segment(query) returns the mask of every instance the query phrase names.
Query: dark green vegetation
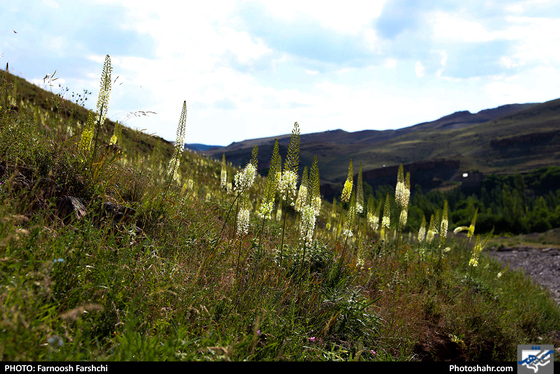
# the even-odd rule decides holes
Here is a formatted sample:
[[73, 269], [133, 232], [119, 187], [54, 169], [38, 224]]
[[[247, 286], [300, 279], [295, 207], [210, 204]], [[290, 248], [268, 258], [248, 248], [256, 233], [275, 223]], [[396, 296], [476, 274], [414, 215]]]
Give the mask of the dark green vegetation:
[[[476, 225], [478, 233], [491, 233], [505, 235], [519, 235], [533, 233], [542, 233], [555, 228], [560, 228], [560, 166], [549, 166], [536, 169], [525, 174], [516, 173], [509, 175], [490, 175], [481, 180], [475, 188], [461, 188], [457, 186], [444, 192], [436, 189], [424, 193], [422, 187], [418, 184], [412, 192], [409, 213], [409, 221], [411, 228], [419, 227], [423, 216], [429, 217], [438, 211], [446, 199], [449, 203], [450, 215], [450, 227], [463, 226], [468, 226], [477, 210], [477, 218]], [[387, 186], [380, 186], [374, 194], [376, 200], [381, 200], [391, 187]]]
[[[382, 242], [378, 232], [366, 227], [365, 212], [358, 216], [354, 237], [345, 238], [324, 228], [332, 206], [324, 201], [312, 244], [302, 253], [299, 229], [300, 216], [291, 208], [286, 209], [287, 225], [273, 219], [265, 223], [252, 213], [248, 234], [236, 235], [236, 197], [220, 188], [220, 163], [184, 151], [174, 180], [167, 173], [174, 146], [160, 139], [123, 127], [116, 145], [108, 145], [116, 124], [103, 122], [95, 156], [77, 149], [88, 114], [74, 104], [3, 72], [0, 82], [0, 360], [389, 360], [516, 360], [516, 344], [555, 344], [554, 331], [560, 330], [560, 310], [548, 294], [519, 272], [502, 268], [483, 254], [476, 267], [469, 266], [474, 239], [448, 237], [446, 241], [416, 242], [414, 217], [434, 215], [442, 218], [443, 195], [415, 194], [405, 234], [395, 228], [395, 219]], [[261, 200], [266, 180], [258, 177], [248, 192], [249, 205]], [[449, 194], [450, 220], [472, 219]], [[394, 209], [394, 187], [369, 192], [389, 199], [387, 204]], [[333, 218], [333, 227], [345, 217], [338, 205]], [[228, 176], [239, 170], [228, 165]]]
[[508, 175], [490, 175], [483, 180], [480, 186], [471, 194], [466, 193], [459, 188], [444, 194], [449, 201], [453, 211], [452, 221], [458, 225], [467, 225], [471, 218], [474, 210], [478, 209], [477, 228], [482, 232], [489, 232], [493, 229], [495, 234], [514, 235], [536, 233], [543, 233], [554, 228], [560, 228], [560, 166], [550, 166], [536, 169], [523, 175], [519, 173]]

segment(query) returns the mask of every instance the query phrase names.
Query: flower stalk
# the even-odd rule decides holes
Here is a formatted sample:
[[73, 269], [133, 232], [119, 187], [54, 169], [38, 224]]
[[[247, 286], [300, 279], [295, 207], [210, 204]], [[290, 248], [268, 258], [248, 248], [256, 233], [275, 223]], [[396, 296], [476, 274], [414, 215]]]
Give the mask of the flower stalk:
[[349, 202], [353, 188], [353, 169], [352, 160], [350, 160], [349, 165], [347, 178], [344, 184], [344, 185], [341, 197], [341, 201], [344, 202]]
[[[297, 174], [299, 166], [300, 131], [298, 122], [295, 122], [290, 139], [286, 161], [280, 184], [280, 195], [281, 193], [283, 203], [289, 205], [294, 206], [297, 192]], [[282, 236], [280, 248], [280, 261], [282, 261], [286, 222], [287, 210], [283, 208], [283, 214], [284, 216], [283, 221]]]

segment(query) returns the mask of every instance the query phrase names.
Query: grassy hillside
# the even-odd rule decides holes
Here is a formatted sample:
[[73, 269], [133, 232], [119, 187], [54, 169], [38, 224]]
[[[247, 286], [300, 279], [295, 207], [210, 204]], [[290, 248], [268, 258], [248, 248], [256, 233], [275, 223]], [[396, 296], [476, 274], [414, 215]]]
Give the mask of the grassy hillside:
[[[6, 361], [120, 360], [237, 361], [516, 361], [517, 344], [560, 344], [553, 332], [560, 330], [560, 310], [548, 293], [517, 271], [505, 269], [484, 254], [486, 236], [479, 235], [473, 219], [468, 236], [454, 233], [447, 202], [428, 206], [438, 211], [419, 226], [405, 222], [411, 185], [400, 169], [395, 174], [396, 190], [382, 192], [386, 200], [362, 202], [360, 179], [346, 183], [349, 198], [340, 205], [318, 200], [319, 172], [316, 162], [297, 176], [297, 184], [290, 185], [290, 171], [298, 170], [306, 144], [296, 125], [287, 145], [264, 160], [257, 146], [243, 169], [188, 152], [160, 139], [102, 120], [103, 109], [93, 117], [76, 106], [2, 71], [0, 83], [0, 359]], [[186, 105], [176, 110], [180, 117], [176, 144], [182, 145]], [[267, 178], [254, 174], [254, 164], [267, 164]], [[110, 87], [102, 86], [98, 103], [110, 99]], [[107, 72], [108, 59], [102, 73], [102, 82], [111, 82]]]

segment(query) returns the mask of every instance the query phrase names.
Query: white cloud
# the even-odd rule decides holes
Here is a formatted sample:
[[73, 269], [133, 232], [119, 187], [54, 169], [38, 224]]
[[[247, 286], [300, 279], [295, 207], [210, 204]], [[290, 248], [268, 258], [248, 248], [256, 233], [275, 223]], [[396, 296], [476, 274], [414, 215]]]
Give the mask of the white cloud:
[[443, 75], [444, 70], [447, 63], [448, 55], [446, 51], [444, 50], [438, 52], [441, 57], [440, 63], [441, 65], [442, 66], [438, 69], [436, 74], [438, 78], [441, 78]]
[[[388, 1], [271, 1], [222, 1], [200, 2], [189, 1], [99, 0], [83, 5], [80, 14], [93, 14], [91, 22], [106, 22], [109, 30], [126, 31], [118, 44], [108, 37], [101, 48], [94, 29], [82, 29], [81, 19], [62, 13], [68, 9], [77, 9], [70, 0], [42, 0], [34, 17], [12, 11], [13, 4], [0, 5], [0, 12], [19, 17], [16, 28], [23, 31], [2, 42], [2, 52], [12, 67], [21, 62], [13, 57], [18, 50], [37, 51], [38, 56], [49, 56], [60, 72], [72, 64], [89, 64], [71, 77], [63, 76], [74, 91], [91, 90], [95, 101], [106, 47], [111, 53], [114, 75], [123, 83], [112, 90], [109, 115], [122, 116], [134, 110], [151, 110], [159, 114], [146, 118], [131, 118], [127, 124], [173, 140], [183, 100], [188, 100], [187, 141], [214, 144], [224, 144], [249, 138], [290, 133], [294, 120], [299, 122], [304, 133], [337, 128], [354, 131], [366, 128], [396, 128], [434, 119], [457, 110], [478, 110], [512, 102], [542, 101], [553, 98], [559, 81], [560, 45], [559, 23], [551, 1], [482, 2], [453, 4], [433, 2], [404, 6], [394, 1], [383, 26], [376, 23]], [[44, 41], [27, 42], [25, 29], [37, 30], [37, 19], [60, 20], [45, 23]], [[36, 79], [44, 77], [46, 63], [39, 57], [36, 62], [26, 57], [36, 71], [27, 73]], [[102, 19], [98, 6], [110, 5], [115, 16]], [[81, 58], [70, 63], [63, 57], [69, 51]], [[129, 40], [140, 45], [142, 53], [133, 48], [124, 48]], [[293, 26], [288, 36], [282, 26]]]
[[447, 63], [448, 55], [446, 51], [440, 51], [441, 59], [440, 64], [441, 62], [442, 67], [445, 67], [446, 63]]
[[[154, 108], [161, 123], [167, 124], [155, 130], [170, 138], [174, 136], [178, 106], [185, 98], [189, 105], [190, 135], [194, 141], [225, 144], [248, 137], [270, 136], [274, 128], [286, 134], [295, 120], [299, 121], [304, 132], [343, 127], [351, 132], [364, 125], [364, 111], [374, 103], [379, 109], [377, 126], [397, 127], [416, 123], [414, 115], [430, 121], [429, 110], [448, 104], [451, 111], [464, 109], [450, 105], [468, 105], [470, 99], [465, 96], [458, 103], [442, 104], [442, 98], [457, 93], [455, 88], [430, 89], [435, 83], [429, 75], [430, 70], [440, 78], [449, 64], [449, 58], [462, 44], [483, 43], [499, 40], [520, 40], [520, 46], [527, 46], [544, 32], [551, 32], [550, 25], [540, 23], [538, 31], [527, 33], [527, 26], [536, 27], [533, 19], [511, 18], [500, 27], [483, 22], [469, 13], [463, 14], [439, 11], [430, 13], [431, 42], [439, 56], [438, 67], [426, 61], [415, 60], [413, 74], [427, 85], [424, 105], [418, 105], [417, 94], [407, 88], [406, 76], [399, 72], [408, 64], [401, 64], [398, 57], [384, 57], [380, 65], [395, 72], [395, 77], [402, 76], [402, 81], [384, 82], [373, 75], [370, 83], [375, 89], [367, 88], [367, 80], [359, 84], [357, 77], [366, 73], [366, 69], [342, 65], [321, 81], [314, 81], [321, 76], [318, 69], [302, 66], [288, 54], [278, 52], [240, 25], [249, 20], [237, 19], [234, 2], [226, 2], [224, 8], [213, 4], [190, 3], [189, 7], [180, 12], [150, 3], [127, 2], [129, 9], [126, 26], [150, 35], [156, 42], [156, 53], [152, 59], [125, 57], [115, 62], [131, 82], [141, 85], [151, 100], [147, 109]], [[367, 42], [365, 48], [374, 48], [379, 41], [371, 22], [380, 14], [382, 3], [354, 3], [343, 7], [325, 3], [288, 1], [262, 3], [273, 17], [298, 22], [316, 22], [338, 34], [361, 35]], [[515, 98], [507, 92], [520, 88], [519, 83], [500, 81], [500, 77], [487, 79], [481, 89], [493, 103]], [[261, 61], [276, 75], [288, 68], [292, 72], [299, 71], [312, 80], [307, 84], [300, 83], [292, 77], [272, 76], [283, 83], [282, 88], [250, 71]], [[533, 56], [520, 47], [514, 56], [496, 56], [498, 63], [511, 68], [528, 61]], [[404, 102], [413, 102], [414, 114], [407, 118], [397, 108]], [[482, 81], [472, 80], [464, 95], [475, 92]], [[441, 79], [448, 85], [465, 84], [465, 79]], [[390, 108], [396, 108], [388, 118], [382, 114]], [[226, 127], [236, 127], [236, 132], [232, 134], [226, 132]], [[245, 66], [247, 70], [234, 68], [231, 63]], [[428, 104], [429, 99], [440, 100], [437, 104]], [[397, 111], [400, 117], [392, 118]], [[480, 102], [480, 97], [470, 102]]]
[[223, 50], [227, 50], [236, 55], [240, 63], [244, 64], [248, 64], [257, 60], [267, 55], [271, 54], [272, 50], [265, 45], [261, 40], [253, 40], [247, 32], [239, 32], [232, 28], [228, 27], [220, 30], [220, 33], [223, 39], [221, 40]]
[[[145, 92], [150, 99], [144, 101], [145, 108], [135, 108], [158, 111], [158, 121], [167, 125], [154, 129], [166, 137], [172, 137], [175, 131], [171, 124], [175, 124], [175, 101], [186, 99], [190, 107], [189, 120], [192, 125], [190, 135], [204, 142], [212, 142], [211, 137], [221, 137], [218, 142], [225, 143], [240, 139], [243, 135], [265, 136], [270, 118], [273, 112], [277, 128], [281, 117], [289, 124], [298, 117], [308, 117], [311, 112], [324, 118], [324, 94], [311, 87], [306, 88], [294, 82], [298, 89], [275, 88], [270, 82], [258, 79], [251, 71], [262, 61], [273, 71], [285, 63], [294, 68], [294, 63], [287, 54], [278, 54], [260, 39], [250, 34], [241, 26], [245, 21], [238, 19], [235, 10], [236, 2], [185, 3], [172, 3], [182, 11], [151, 2], [123, 1], [128, 10], [122, 26], [148, 35], [155, 40], [155, 55], [151, 58], [137, 58], [130, 56], [114, 56], [115, 70], [128, 77], [126, 81], [135, 84], [129, 90], [138, 94]], [[373, 48], [377, 38], [371, 22], [381, 11], [382, 2], [358, 1], [342, 6], [337, 2], [307, 2], [287, 1], [282, 3], [270, 2], [262, 3], [275, 18], [293, 19], [299, 17], [307, 22], [314, 20], [324, 27], [337, 33], [362, 35], [366, 47]], [[237, 127], [237, 134], [230, 134], [225, 131], [207, 132], [212, 126], [221, 127], [227, 125]], [[302, 67], [301, 72], [310, 77], [317, 77], [320, 70]], [[150, 119], [134, 119], [135, 127], [149, 127]], [[215, 115], [216, 110], [228, 114], [227, 121], [219, 115]], [[353, 72], [353, 68], [344, 67], [337, 72]], [[284, 77], [280, 80], [285, 84], [290, 82], [290, 77]], [[127, 100], [121, 94], [122, 106]], [[249, 130], [249, 126], [258, 126], [253, 130]], [[339, 106], [337, 111], [346, 110]], [[226, 108], [236, 108], [234, 112]]]
[[485, 83], [484, 88], [486, 97], [488, 101], [502, 104], [512, 103], [535, 102], [541, 102], [556, 99], [558, 95], [555, 89], [551, 87], [550, 82], [560, 82], [560, 70], [550, 67], [538, 67], [520, 75], [520, 74], [509, 77], [497, 77], [491, 81]]
[[60, 6], [56, 1], [52, 0], [42, 0], [44, 4], [45, 4], [50, 7], [55, 9], [60, 7]]
[[560, 61], [560, 49], [555, 47], [560, 45], [560, 35], [558, 32], [558, 25], [560, 21], [560, 15], [556, 18], [532, 17], [508, 17], [509, 26], [507, 35], [511, 38], [517, 41], [511, 58], [517, 65], [534, 64], [559, 65]]
[[393, 58], [388, 58], [384, 60], [383, 65], [387, 68], [395, 68], [397, 64], [397, 59]]
[[501, 63], [507, 68], [505, 69], [510, 69], [518, 65], [514, 63], [511, 57], [504, 56], [500, 58]]
[[518, 1], [510, 3], [506, 2], [503, 6], [504, 12], [508, 13], [521, 14], [528, 11], [532, 10], [536, 8], [545, 9], [556, 4], [558, 2], [555, 0], [521, 0], [523, 1]]
[[417, 61], [415, 65], [415, 73], [418, 78], [422, 78], [425, 74], [425, 69], [423, 65], [420, 61]]
[[469, 19], [469, 15], [460, 14], [440, 11], [433, 11], [428, 17], [432, 30], [434, 42], [455, 42], [464, 43], [487, 42], [500, 37], [500, 33], [488, 30], [479, 20]]
[[282, 1], [264, 1], [262, 3], [274, 17], [282, 18], [286, 20], [291, 20], [299, 18], [309, 20], [316, 20], [324, 27], [340, 33], [351, 34], [357, 34], [369, 30], [368, 38], [371, 42], [376, 38], [371, 32], [371, 22], [379, 16], [386, 1], [384, 0], [348, 0], [343, 3], [337, 0], [308, 1], [292, 0], [286, 0]]

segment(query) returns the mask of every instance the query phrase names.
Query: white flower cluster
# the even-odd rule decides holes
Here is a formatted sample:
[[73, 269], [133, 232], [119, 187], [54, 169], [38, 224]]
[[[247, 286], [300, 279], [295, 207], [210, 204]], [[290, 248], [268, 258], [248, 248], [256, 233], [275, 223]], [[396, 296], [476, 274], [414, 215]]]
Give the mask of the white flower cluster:
[[246, 234], [248, 233], [250, 214], [250, 213], [249, 209], [243, 208], [239, 210], [237, 218], [237, 235]]
[[425, 225], [422, 225], [419, 230], [418, 235], [418, 240], [419, 242], [423, 242], [425, 240], [426, 236], [426, 229]]
[[353, 232], [349, 229], [345, 229], [347, 230], [344, 230], [343, 235], [348, 237], [352, 237], [353, 236]]
[[426, 235], [426, 241], [427, 243], [431, 243], [432, 242], [434, 238], [437, 233], [437, 229], [430, 227], [427, 232]]
[[263, 202], [261, 205], [259, 209], [259, 213], [258, 214], [260, 218], [267, 219], [271, 219], [272, 217], [272, 213], [274, 206], [274, 201], [272, 200], [273, 201]]
[[402, 209], [400, 214], [399, 221], [399, 225], [401, 225], [401, 227], [404, 227], [406, 224], [407, 223], [408, 211], [407, 209]]
[[441, 226], [440, 235], [444, 238], [448, 237], [447, 236], [448, 230], [448, 220], [446, 216], [445, 215], [441, 222]]
[[303, 207], [302, 212], [300, 232], [300, 237], [303, 242], [307, 246], [311, 245], [313, 240], [313, 236], [316, 220], [315, 209], [311, 206], [307, 205]]
[[390, 217], [388, 215], [384, 215], [382, 219], [382, 227], [386, 228], [390, 228]]
[[227, 189], [227, 170], [224, 168], [222, 168], [221, 171], [221, 179], [220, 177], [221, 182], [221, 186], [223, 189]]
[[379, 216], [373, 213], [368, 211], [367, 216], [367, 220], [370, 225], [375, 232], [379, 227]]
[[248, 163], [243, 171], [237, 173], [234, 178], [235, 180], [235, 190], [241, 194], [248, 190], [252, 185], [254, 181], [256, 174], [256, 168], [252, 163]]
[[478, 256], [473, 256], [469, 261], [469, 265], [474, 267], [478, 266]]
[[363, 212], [363, 204], [357, 203], [356, 204], [356, 211], [359, 215], [360, 214]]
[[101, 78], [99, 95], [98, 96], [97, 109], [96, 122], [103, 126], [106, 116], [108, 109], [109, 99], [111, 91], [111, 75], [112, 69], [110, 57], [109, 55], [106, 55]]
[[404, 182], [398, 182], [396, 187], [395, 196], [395, 200], [398, 205], [402, 208], [406, 208], [408, 205], [410, 193], [409, 189], [406, 187]]
[[322, 201], [320, 196], [316, 196], [312, 199], [311, 206], [313, 207], [315, 216], [319, 216], [321, 207]]
[[283, 173], [282, 178], [280, 184], [280, 189], [283, 199], [287, 201], [293, 206], [295, 203], [294, 199], [296, 195], [297, 191], [297, 181], [298, 177], [296, 173], [290, 170], [288, 170]]

